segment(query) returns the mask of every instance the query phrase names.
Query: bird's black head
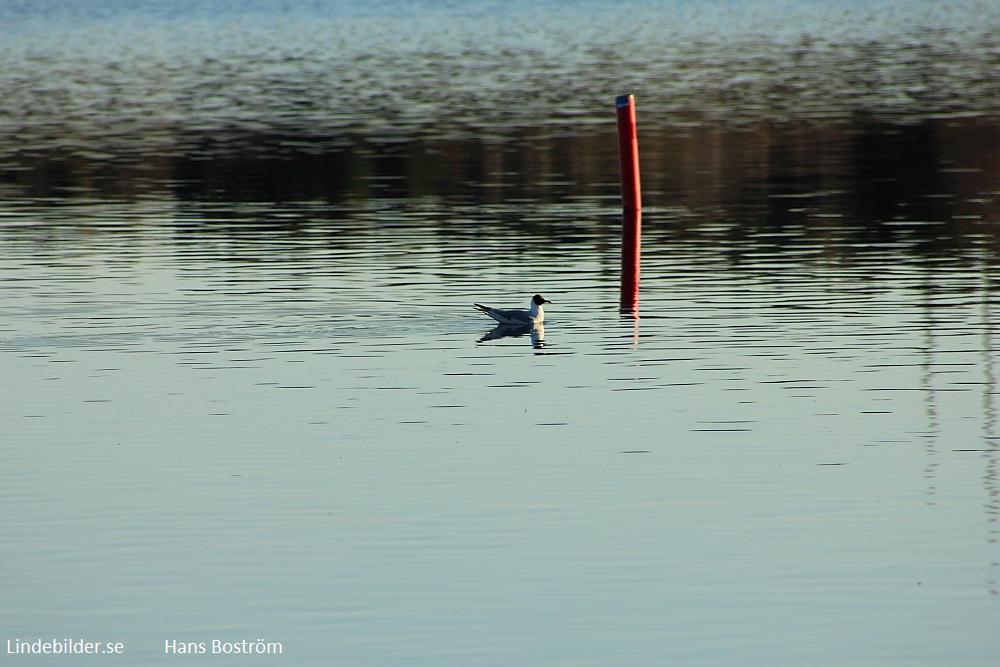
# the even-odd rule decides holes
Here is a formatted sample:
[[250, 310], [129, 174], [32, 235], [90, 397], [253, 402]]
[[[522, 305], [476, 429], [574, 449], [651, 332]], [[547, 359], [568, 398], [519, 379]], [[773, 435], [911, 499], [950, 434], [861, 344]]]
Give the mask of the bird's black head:
[[539, 294], [534, 295], [532, 300], [535, 304], [540, 306], [545, 303], [552, 303], [544, 298]]

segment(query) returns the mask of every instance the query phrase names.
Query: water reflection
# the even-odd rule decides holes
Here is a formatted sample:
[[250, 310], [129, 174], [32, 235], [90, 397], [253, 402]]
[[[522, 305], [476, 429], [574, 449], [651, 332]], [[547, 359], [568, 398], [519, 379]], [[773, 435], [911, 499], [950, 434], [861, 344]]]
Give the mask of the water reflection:
[[[1000, 212], [1000, 166], [996, 162], [1000, 127], [982, 119], [943, 119], [902, 126], [868, 121], [833, 126], [760, 124], [736, 130], [705, 126], [682, 131], [648, 127], [641, 136], [647, 244], [682, 241], [714, 244], [738, 261], [739, 240], [752, 238], [786, 250], [835, 256], [864, 254], [890, 243], [932, 256], [995, 257], [1000, 250], [997, 229]], [[43, 200], [59, 197], [138, 201], [151, 198], [218, 203], [202, 210], [223, 221], [244, 221], [246, 209], [232, 208], [232, 202], [286, 204], [273, 223], [320, 225], [319, 216], [340, 216], [355, 201], [399, 198], [440, 200], [453, 222], [439, 225], [445, 235], [466, 216], [481, 217], [482, 213], [513, 231], [557, 237], [564, 243], [589, 236], [594, 222], [583, 217], [596, 208], [611, 217], [618, 207], [614, 134], [604, 131], [559, 139], [525, 132], [503, 143], [413, 138], [373, 150], [371, 140], [344, 137], [345, 146], [329, 152], [285, 150], [265, 136], [245, 138], [260, 149], [250, 153], [231, 152], [224, 146], [194, 160], [182, 154], [157, 156], [141, 179], [110, 164], [55, 154], [23, 156], [7, 163], [5, 190], [9, 198]], [[581, 213], [578, 219], [566, 216], [556, 224], [535, 219], [526, 209], [536, 205], [561, 205]], [[255, 209], [261, 224], [273, 215], [265, 205]], [[298, 224], [286, 209], [305, 205]]]
[[499, 324], [493, 329], [482, 336], [479, 340], [480, 343], [497, 340], [505, 338], [516, 338], [528, 335], [532, 346], [535, 350], [545, 348], [545, 329], [543, 324], [538, 324], [534, 325], [528, 324], [521, 325], [511, 324]]
[[[449, 623], [455, 608], [478, 609], [487, 628], [504, 622], [530, 633], [549, 617], [525, 605], [513, 619], [498, 611], [506, 601], [548, 595], [568, 600], [552, 607], [602, 627], [608, 609], [626, 598], [633, 644], [662, 648], [667, 598], [708, 607], [697, 627], [711, 628], [732, 602], [729, 591], [785, 609], [774, 616], [732, 618], [737, 637], [751, 645], [763, 634], [782, 636], [801, 610], [848, 609], [847, 634], [868, 636], [874, 603], [905, 622], [890, 633], [892, 647], [911, 640], [912, 626], [950, 627], [974, 656], [992, 655], [997, 596], [995, 323], [1000, 277], [986, 219], [971, 240], [958, 227], [936, 226], [940, 244], [902, 237], [866, 241], [872, 221], [830, 216], [820, 226], [766, 223], [775, 210], [837, 200], [809, 191], [806, 197], [766, 197], [698, 217], [679, 207], [647, 215], [640, 314], [618, 312], [619, 204], [612, 196], [477, 202], [469, 195], [280, 202], [147, 199], [136, 201], [6, 201], [0, 205], [1, 276], [6, 312], [0, 327], [0, 365], [16, 391], [0, 418], [5, 437], [6, 549], [42, 555], [41, 561], [9, 558], [2, 584], [12, 604], [39, 610], [30, 620], [8, 614], [8, 627], [88, 626], [82, 601], [99, 586], [129, 603], [156, 601], [155, 617], [110, 613], [90, 623], [141, 636], [225, 613], [234, 625], [251, 627], [253, 604], [304, 609], [304, 617], [341, 613], [332, 601], [349, 600], [366, 619], [352, 634], [302, 622], [300, 614], [269, 616], [280, 631], [322, 654], [316, 665], [359, 641], [365, 656], [403, 616], [433, 636]], [[482, 333], [485, 321], [467, 305], [496, 286], [529, 295], [541, 285], [558, 306], [547, 331]], [[38, 539], [97, 522], [111, 539]], [[464, 640], [499, 654], [507, 648], [474, 629]], [[120, 572], [145, 582], [153, 568], [164, 587], [121, 586]], [[288, 573], [278, 586], [244, 586], [274, 570]], [[809, 643], [831, 637], [825, 620], [804, 630]], [[234, 605], [190, 603], [205, 591]], [[841, 646], [846, 626], [839, 614], [831, 645]], [[600, 634], [619, 653], [618, 630]], [[694, 652], [702, 645], [679, 634], [674, 639]], [[493, 578], [507, 567], [533, 575]], [[604, 581], [576, 599], [582, 581]], [[75, 569], [57, 565], [70, 546]], [[432, 601], [407, 610], [400, 598]]]

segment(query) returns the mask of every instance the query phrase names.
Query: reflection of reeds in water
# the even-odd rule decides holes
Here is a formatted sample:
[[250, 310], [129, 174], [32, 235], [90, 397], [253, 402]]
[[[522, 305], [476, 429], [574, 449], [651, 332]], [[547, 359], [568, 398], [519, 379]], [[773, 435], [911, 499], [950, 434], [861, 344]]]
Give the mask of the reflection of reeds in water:
[[[819, 244], [849, 231], [854, 245], [887, 243], [905, 236], [933, 251], [934, 246], [973, 245], [994, 255], [1000, 248], [1000, 169], [996, 149], [1000, 144], [1000, 126], [975, 119], [930, 120], [913, 124], [888, 124], [858, 119], [851, 124], [777, 123], [764, 121], [735, 128], [722, 124], [704, 124], [682, 129], [653, 127], [640, 132], [647, 243], [658, 236], [717, 243], [738, 240], [739, 235], [774, 232], [776, 243], [788, 229], [805, 229]], [[414, 138], [389, 142], [348, 136], [303, 142], [301, 135], [246, 134], [219, 141], [184, 142], [194, 147], [169, 154], [86, 156], [68, 150], [21, 156], [7, 161], [4, 192], [15, 198], [88, 197], [125, 200], [148, 197], [197, 201], [322, 202], [338, 205], [372, 198], [441, 199], [452, 205], [490, 206], [499, 222], [532, 228], [526, 205], [566, 207], [584, 216], [576, 225], [588, 225], [586, 216], [612, 218], [620, 212], [616, 146], [613, 128], [575, 136], [555, 136], [540, 130], [513, 131], [505, 142], [464, 139]], [[542, 220], [532, 232], [572, 236], [574, 231]]]

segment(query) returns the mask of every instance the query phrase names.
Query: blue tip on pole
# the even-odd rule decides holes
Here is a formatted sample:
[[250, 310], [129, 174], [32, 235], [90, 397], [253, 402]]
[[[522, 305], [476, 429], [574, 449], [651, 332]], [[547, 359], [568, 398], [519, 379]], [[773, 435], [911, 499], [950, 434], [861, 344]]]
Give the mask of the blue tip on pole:
[[638, 299], [641, 245], [641, 195], [634, 95], [616, 96], [616, 110], [618, 134], [623, 214], [622, 237], [622, 253], [620, 306], [622, 311], [635, 313], [638, 309]]

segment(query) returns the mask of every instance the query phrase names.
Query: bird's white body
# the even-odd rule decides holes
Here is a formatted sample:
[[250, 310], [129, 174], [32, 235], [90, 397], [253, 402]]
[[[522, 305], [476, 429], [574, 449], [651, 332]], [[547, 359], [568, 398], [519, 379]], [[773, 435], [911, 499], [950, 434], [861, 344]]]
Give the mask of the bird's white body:
[[503, 325], [524, 326], [533, 326], [541, 324], [544, 320], [544, 313], [543, 304], [552, 303], [537, 294], [532, 297], [528, 310], [510, 309], [501, 309], [474, 303], [474, 307]]

